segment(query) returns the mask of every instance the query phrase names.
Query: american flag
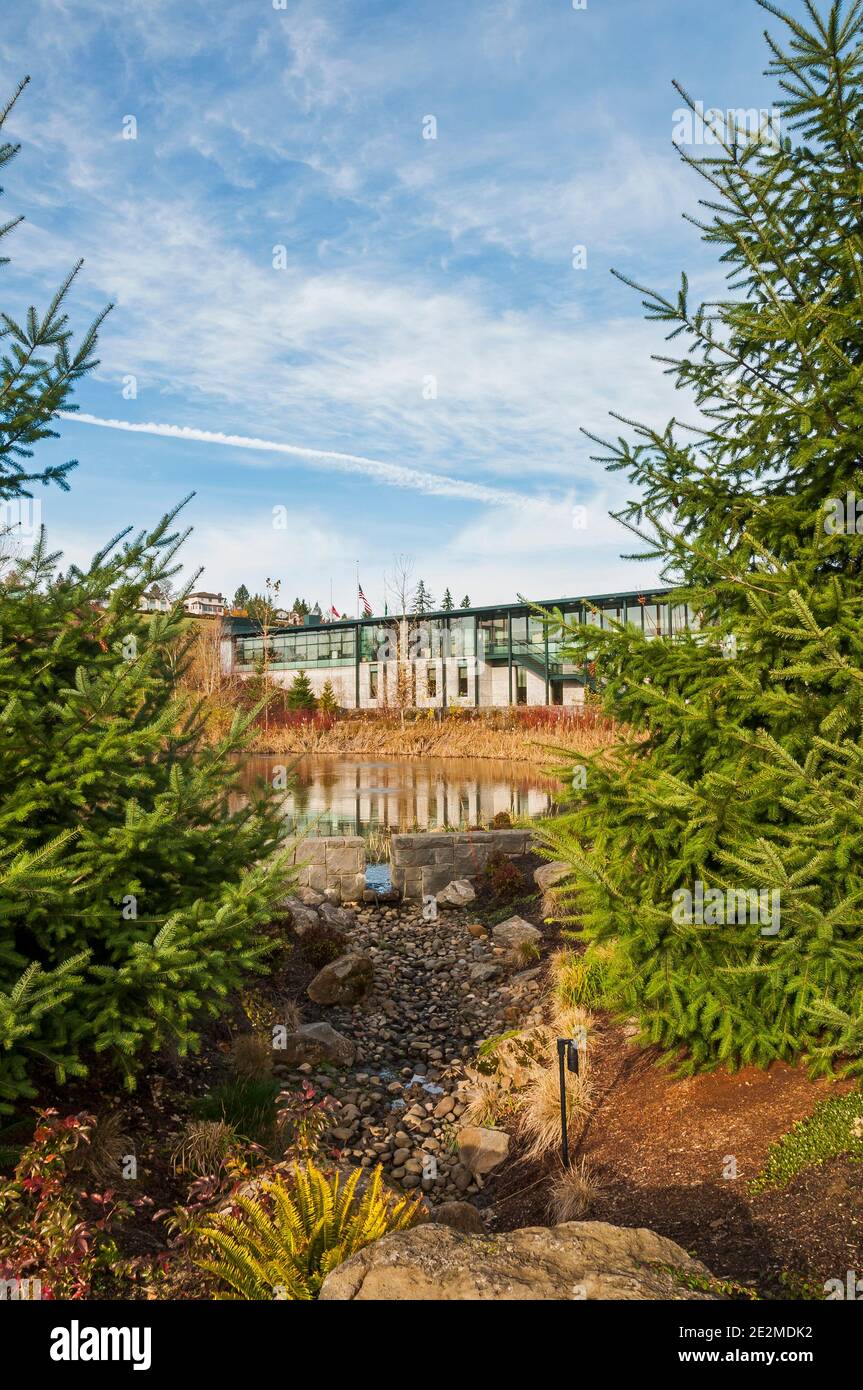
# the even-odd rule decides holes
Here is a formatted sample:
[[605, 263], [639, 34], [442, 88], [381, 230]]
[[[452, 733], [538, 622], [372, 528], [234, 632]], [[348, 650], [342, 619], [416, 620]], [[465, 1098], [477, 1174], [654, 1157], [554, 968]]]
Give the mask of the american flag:
[[361, 585], [358, 584], [358, 596], [363, 608], [364, 616], [372, 616], [372, 609], [362, 589]]

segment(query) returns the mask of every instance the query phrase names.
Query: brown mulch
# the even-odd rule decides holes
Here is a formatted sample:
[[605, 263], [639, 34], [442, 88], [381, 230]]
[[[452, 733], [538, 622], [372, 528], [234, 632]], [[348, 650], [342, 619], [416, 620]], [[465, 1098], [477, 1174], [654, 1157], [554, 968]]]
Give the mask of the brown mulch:
[[[863, 1261], [863, 1165], [842, 1157], [802, 1172], [786, 1187], [751, 1195], [748, 1185], [763, 1167], [769, 1146], [830, 1095], [849, 1089], [851, 1084], [809, 1080], [804, 1069], [776, 1063], [767, 1072], [750, 1066], [732, 1075], [723, 1070], [680, 1080], [657, 1064], [658, 1052], [633, 1046], [620, 1026], [601, 1018], [592, 1052], [593, 1108], [574, 1153], [576, 1163], [585, 1158], [601, 1188], [588, 1217], [627, 1226], [645, 1226], [672, 1239], [703, 1261], [715, 1276], [756, 1287], [762, 1295], [777, 1296], [845, 1274]], [[511, 1163], [485, 1190], [499, 1230], [549, 1222], [548, 1195], [558, 1156], [542, 1163]], [[735, 1161], [737, 1178], [722, 1176]]]

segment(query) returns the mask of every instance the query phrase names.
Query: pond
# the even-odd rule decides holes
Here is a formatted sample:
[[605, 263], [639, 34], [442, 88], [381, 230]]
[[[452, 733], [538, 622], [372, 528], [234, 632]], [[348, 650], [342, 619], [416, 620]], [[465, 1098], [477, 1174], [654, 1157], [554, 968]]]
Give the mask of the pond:
[[314, 834], [367, 835], [375, 830], [420, 830], [444, 827], [461, 828], [488, 823], [502, 811], [513, 817], [540, 817], [551, 809], [559, 783], [531, 765], [488, 759], [438, 758], [378, 760], [341, 755], [308, 754], [289, 764], [285, 756], [251, 756], [244, 761], [242, 784], [248, 789], [259, 779], [278, 783], [279, 770], [288, 765], [288, 789], [285, 799], [285, 814], [291, 830], [314, 826]]

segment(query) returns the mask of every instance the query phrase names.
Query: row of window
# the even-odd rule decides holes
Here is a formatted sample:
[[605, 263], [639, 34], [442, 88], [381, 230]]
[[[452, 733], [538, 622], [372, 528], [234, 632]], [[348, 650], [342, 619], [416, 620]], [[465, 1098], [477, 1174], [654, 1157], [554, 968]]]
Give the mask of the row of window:
[[[359, 629], [359, 657], [361, 662], [410, 661], [446, 658], [506, 658], [510, 650], [510, 631], [513, 655], [530, 654], [543, 659], [547, 647], [550, 663], [558, 662], [563, 642], [550, 635], [547, 644], [543, 620], [532, 614], [483, 618], [417, 619], [365, 625]], [[324, 627], [315, 629], [294, 629], [268, 637], [268, 659], [273, 664], [283, 666], [318, 666], [354, 664], [356, 657], [357, 629]], [[563, 611], [568, 619], [606, 628], [625, 620], [651, 635], [670, 635], [697, 628], [697, 616], [684, 606], [667, 607], [656, 603], [629, 603], [593, 609], [573, 604]], [[259, 635], [236, 639], [236, 664], [252, 668], [264, 661], [264, 638]]]
[[[426, 698], [435, 699], [438, 693], [438, 671], [436, 665], [427, 665], [425, 675], [425, 692]], [[457, 669], [457, 693], [460, 698], [468, 696], [469, 688], [468, 664], [459, 662]], [[379, 695], [379, 669], [377, 665], [370, 665], [368, 669], [369, 679], [369, 694], [371, 699], [377, 699]], [[416, 699], [416, 672], [412, 670], [412, 678], [414, 687], [411, 698]]]

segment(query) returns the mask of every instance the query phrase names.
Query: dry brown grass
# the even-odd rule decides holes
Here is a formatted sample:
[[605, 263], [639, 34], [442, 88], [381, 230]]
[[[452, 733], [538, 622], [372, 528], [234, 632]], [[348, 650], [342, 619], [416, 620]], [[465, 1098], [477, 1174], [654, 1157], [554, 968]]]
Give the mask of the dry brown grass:
[[272, 1074], [274, 1061], [271, 1038], [261, 1032], [238, 1035], [233, 1041], [231, 1048], [231, 1063], [233, 1071], [237, 1076], [263, 1080]]
[[68, 1173], [91, 1179], [95, 1183], [115, 1184], [120, 1181], [122, 1159], [130, 1152], [131, 1141], [123, 1131], [122, 1118], [117, 1112], [97, 1117], [87, 1143], [82, 1142], [67, 1153], [64, 1162]]
[[218, 1171], [236, 1143], [236, 1135], [232, 1126], [224, 1121], [201, 1120], [189, 1123], [181, 1136], [172, 1153], [172, 1165], [175, 1173], [188, 1173], [197, 1176], [210, 1176]]
[[602, 1190], [602, 1185], [586, 1159], [580, 1161], [568, 1169], [561, 1166], [553, 1181], [549, 1195], [548, 1211], [555, 1224], [579, 1220], [588, 1214]]
[[584, 756], [610, 746], [617, 741], [621, 730], [586, 721], [555, 729], [526, 727], [516, 723], [508, 724], [508, 712], [492, 712], [487, 720], [449, 715], [441, 721], [419, 718], [401, 727], [398, 716], [344, 716], [326, 730], [305, 723], [281, 729], [271, 727], [267, 735], [262, 729], [252, 744], [252, 752], [282, 754], [310, 753], [405, 757], [458, 757], [518, 761], [544, 766], [567, 760], [559, 751], [563, 746], [574, 755]]
[[466, 1080], [461, 1092], [461, 1098], [465, 1100], [466, 1106], [461, 1118], [462, 1126], [496, 1127], [500, 1121], [513, 1111], [516, 1103], [514, 1095], [501, 1084], [501, 1079], [497, 1074], [486, 1075], [472, 1068], [466, 1068]]
[[[527, 1157], [541, 1159], [561, 1143], [559, 1073], [556, 1061], [552, 1066], [535, 1068], [522, 1092], [519, 1101], [519, 1120], [521, 1130], [527, 1141]], [[565, 1071], [565, 1097], [567, 1128], [570, 1144], [576, 1139], [590, 1105], [590, 1082], [584, 1064], [579, 1075]]]

